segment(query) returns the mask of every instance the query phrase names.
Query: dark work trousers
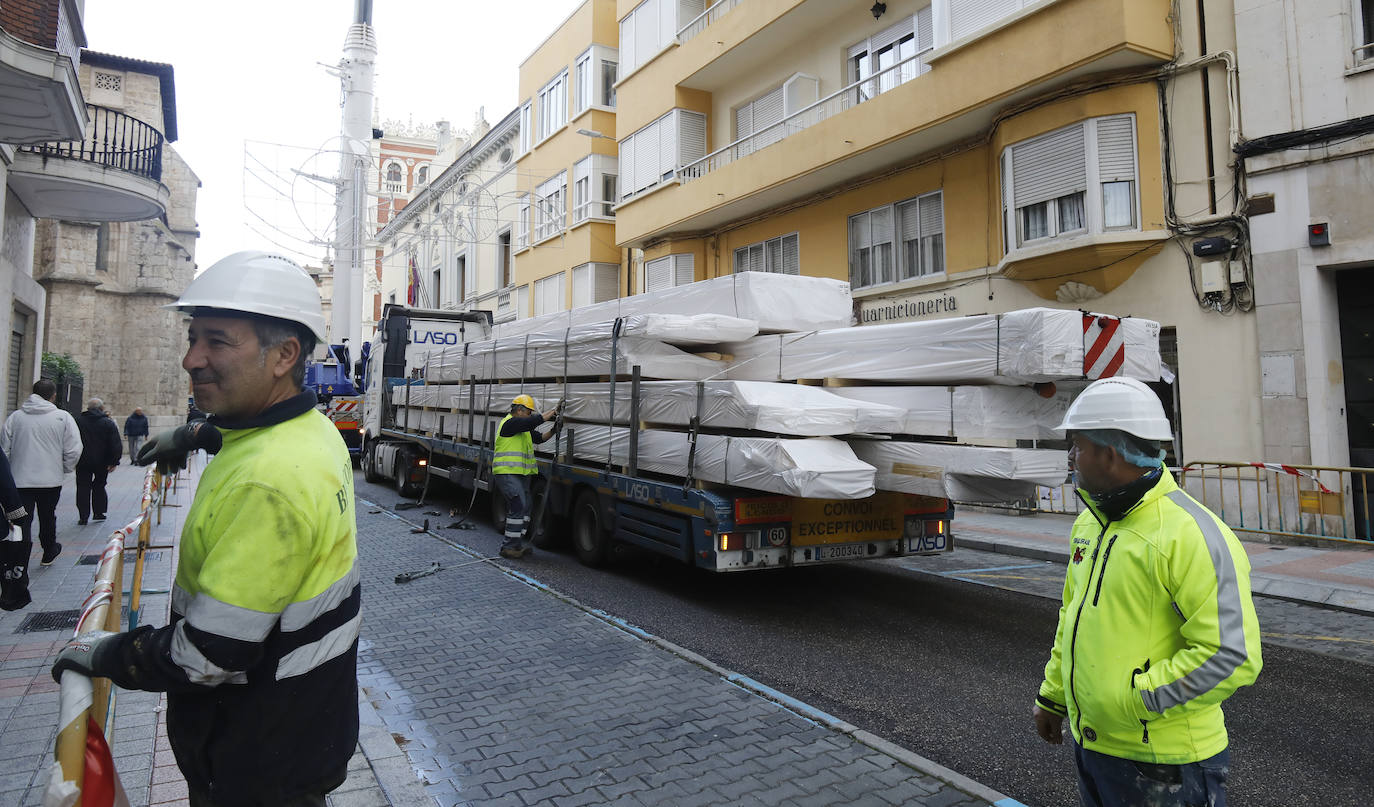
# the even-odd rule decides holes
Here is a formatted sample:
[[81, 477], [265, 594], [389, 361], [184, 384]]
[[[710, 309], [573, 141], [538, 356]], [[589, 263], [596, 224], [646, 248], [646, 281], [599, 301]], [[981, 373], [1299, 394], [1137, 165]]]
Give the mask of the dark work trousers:
[[20, 499], [29, 515], [19, 522], [26, 540], [32, 542], [34, 536], [32, 527], [35, 517], [38, 522], [38, 539], [45, 553], [52, 553], [56, 548], [56, 509], [60, 498], [61, 486], [48, 488], [19, 488]]
[[87, 521], [90, 515], [104, 516], [108, 508], [108, 499], [106, 487], [109, 472], [104, 465], [93, 469], [76, 468], [76, 504], [80, 520]]
[[1084, 807], [1115, 807], [1119, 804], [1146, 807], [1226, 807], [1226, 781], [1229, 770], [1229, 749], [1202, 761], [1185, 764], [1157, 764], [1133, 761], [1086, 750], [1075, 744], [1074, 749], [1081, 802]]
[[[292, 798], [287, 801], [279, 803], [276, 807], [325, 807], [326, 803], [325, 794], [304, 794]], [[219, 807], [218, 803], [213, 801], [208, 797], [191, 789], [188, 795], [190, 807]]]

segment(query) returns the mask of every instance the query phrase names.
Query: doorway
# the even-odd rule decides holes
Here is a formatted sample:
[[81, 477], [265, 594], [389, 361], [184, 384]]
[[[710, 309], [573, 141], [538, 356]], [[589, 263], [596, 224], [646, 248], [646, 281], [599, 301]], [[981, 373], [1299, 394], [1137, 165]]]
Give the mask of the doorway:
[[[1350, 463], [1352, 467], [1374, 468], [1374, 269], [1342, 270], [1336, 276]], [[1366, 499], [1374, 500], [1374, 474], [1354, 474], [1352, 478], [1356, 535], [1366, 539], [1371, 537], [1370, 515]]]

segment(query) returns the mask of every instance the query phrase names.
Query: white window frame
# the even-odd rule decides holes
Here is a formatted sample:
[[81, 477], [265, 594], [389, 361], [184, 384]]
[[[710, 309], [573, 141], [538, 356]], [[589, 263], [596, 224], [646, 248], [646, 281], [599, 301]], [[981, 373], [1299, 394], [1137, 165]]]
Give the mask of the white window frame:
[[619, 41], [620, 75], [622, 79], [653, 59], [664, 50], [677, 44], [677, 31], [703, 13], [708, 2], [701, 0], [644, 0], [620, 21]]
[[936, 17], [936, 45], [942, 46], [953, 41], [984, 34], [997, 23], [1040, 0], [947, 0], [937, 4], [939, 12]]
[[[614, 220], [615, 191], [617, 176], [617, 158], [607, 155], [591, 154], [574, 164], [572, 190], [572, 221], [574, 225], [590, 219]], [[606, 187], [609, 178], [611, 187]]]
[[530, 246], [531, 223], [531, 203], [529, 194], [521, 194], [518, 205], [516, 251], [522, 250]]
[[569, 115], [568, 94], [568, 72], [566, 68], [542, 88], [537, 95], [538, 102], [537, 117], [538, 136], [534, 142], [540, 143], [567, 125]]
[[[418, 187], [428, 184], [432, 177], [429, 175], [431, 171], [431, 164], [426, 162], [418, 165], [414, 167], [415, 186]], [[425, 173], [424, 179], [421, 179], [421, 172]]]
[[524, 155], [530, 151], [533, 141], [533, 126], [531, 117], [532, 107], [532, 101], [527, 99], [522, 104], [520, 108], [519, 129], [519, 151], [517, 156]]
[[[593, 45], [577, 57], [574, 68], [574, 116], [583, 112], [589, 108], [611, 110], [615, 108], [615, 86], [618, 66], [616, 50], [600, 45]], [[603, 71], [606, 65], [610, 66], [613, 77], [608, 86], [604, 81]]]
[[539, 243], [562, 233], [566, 230], [567, 214], [567, 171], [560, 172], [541, 183], [536, 189], [534, 203], [534, 222], [533, 243]]
[[[406, 167], [400, 160], [388, 159], [382, 167], [379, 180], [379, 189], [384, 193], [406, 193]], [[390, 172], [394, 167], [398, 173], [399, 180], [390, 179]]]
[[638, 288], [640, 293], [656, 291], [686, 285], [695, 281], [694, 253], [674, 253], [641, 263]]
[[619, 296], [619, 265], [614, 263], [591, 262], [572, 267], [572, 308], [576, 308], [615, 299]]
[[[850, 46], [846, 53], [846, 82], [857, 85], [846, 102], [856, 104], [871, 99], [929, 71], [931, 67], [921, 57], [934, 48], [933, 6], [926, 6]], [[877, 76], [871, 81], [865, 81], [872, 76]]]
[[[496, 242], [496, 288], [499, 289], [508, 287], [513, 284], [514, 273], [513, 268], [513, 259], [516, 248], [511, 226], [497, 231]], [[502, 283], [503, 278], [508, 282]]]
[[[848, 257], [851, 288], [855, 290], [876, 288], [941, 274], [945, 271], [943, 196], [942, 190], [937, 190], [851, 215], [847, 221]], [[922, 205], [939, 204], [939, 226], [936, 232], [932, 220], [929, 233], [922, 228], [919, 216]], [[881, 245], [887, 245], [886, 253], [889, 277], [879, 276], [874, 265], [873, 256]], [[917, 215], [915, 239], [904, 238], [906, 215], [910, 211]], [[860, 264], [861, 250], [867, 250], [869, 270], [875, 275], [866, 282]], [[914, 259], [906, 244], [915, 242]]]
[[[1141, 227], [1137, 128], [1134, 113], [1086, 119], [1008, 146], [1001, 155], [1004, 252], [1050, 244], [1075, 237], [1121, 231], [1138, 231]], [[1081, 183], [1075, 181], [1049, 193], [1056, 194], [1043, 199], [1024, 191], [1018, 200], [1016, 161], [1018, 157], [1029, 161], [1056, 139], [1076, 146], [1071, 139], [1080, 132], [1083, 158]], [[1129, 222], [1109, 222], [1109, 188], [1118, 192], [1115, 199], [1129, 203], [1129, 211], [1117, 205], [1117, 210], [1128, 214]], [[1123, 121], [1130, 136], [1129, 148], [1120, 139], [1110, 144], [1111, 153], [1101, 153], [1101, 137], [1121, 136]], [[1031, 234], [1028, 224], [1033, 208], [1043, 212], [1044, 230]], [[1065, 220], [1076, 208], [1081, 209], [1081, 226], [1065, 227]], [[1067, 169], [1077, 175], [1080, 167], [1076, 159], [1066, 163]]]
[[533, 315], [538, 316], [567, 310], [566, 277], [565, 271], [534, 280], [532, 297], [534, 306]]
[[795, 232], [747, 245], [734, 250], [734, 272], [755, 271], [795, 275], [801, 274], [800, 267], [799, 233]]
[[620, 197], [622, 201], [669, 182], [677, 182], [679, 169], [704, 157], [706, 153], [707, 118], [704, 114], [686, 109], [674, 108], [639, 130], [620, 141], [618, 175]]
[[1352, 0], [1353, 12], [1352, 16], [1354, 45], [1353, 53], [1355, 64], [1360, 65], [1374, 60], [1374, 0]]

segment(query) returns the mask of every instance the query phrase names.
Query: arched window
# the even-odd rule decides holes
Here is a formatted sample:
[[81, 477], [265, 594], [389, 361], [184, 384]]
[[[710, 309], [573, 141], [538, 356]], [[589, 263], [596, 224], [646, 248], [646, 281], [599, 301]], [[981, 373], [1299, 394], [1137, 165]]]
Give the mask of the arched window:
[[392, 163], [387, 168], [386, 177], [386, 181], [398, 183], [402, 181], [402, 176], [400, 164]]
[[429, 166], [421, 166], [418, 170], [417, 184], [422, 185], [426, 184], [428, 181]]

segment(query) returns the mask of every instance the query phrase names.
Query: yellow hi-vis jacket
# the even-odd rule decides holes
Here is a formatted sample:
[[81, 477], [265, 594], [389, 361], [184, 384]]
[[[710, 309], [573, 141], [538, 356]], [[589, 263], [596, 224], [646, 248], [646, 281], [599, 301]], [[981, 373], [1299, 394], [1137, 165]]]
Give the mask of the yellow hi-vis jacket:
[[1167, 470], [1139, 503], [1118, 521], [1110, 522], [1092, 505], [1076, 519], [1071, 535], [1071, 556], [1066, 575], [1056, 637], [1037, 700], [1039, 706], [1068, 718], [1073, 736], [1082, 747], [1115, 757], [1161, 764], [1186, 764], [1211, 757], [1229, 746], [1220, 703], [1240, 687], [1254, 682], [1262, 666], [1259, 627], [1251, 598], [1250, 567], [1245, 551], [1230, 529], [1178, 486]]
[[494, 454], [492, 466], [492, 474], [512, 474], [533, 475], [538, 473], [533, 447], [533, 438], [530, 431], [525, 431], [513, 436], [502, 436], [502, 430], [507, 422], [513, 417], [507, 414], [498, 424], [494, 444]]

